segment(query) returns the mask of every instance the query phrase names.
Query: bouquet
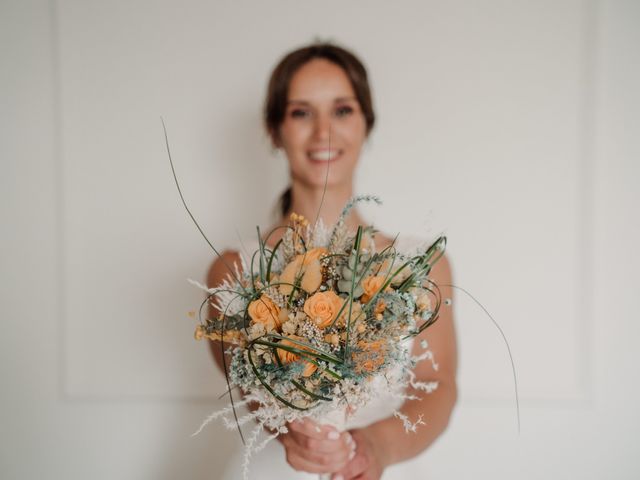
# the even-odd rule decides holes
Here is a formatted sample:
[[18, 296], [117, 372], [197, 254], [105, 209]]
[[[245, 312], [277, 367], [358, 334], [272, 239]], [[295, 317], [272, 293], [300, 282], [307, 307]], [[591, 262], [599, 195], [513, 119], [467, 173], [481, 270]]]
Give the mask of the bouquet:
[[[361, 226], [353, 233], [348, 231], [344, 221], [352, 206], [361, 201], [379, 201], [375, 196], [359, 196], [347, 203], [337, 223], [330, 228], [319, 222], [312, 226], [307, 219], [293, 213], [284, 234], [272, 249], [267, 247], [269, 235], [245, 262], [241, 271], [236, 267], [221, 285], [211, 289], [192, 281], [208, 293], [201, 307], [195, 339], [221, 340], [231, 345], [227, 352], [232, 357], [225, 369], [229, 390], [239, 386], [245, 396], [240, 404], [257, 403], [258, 408], [242, 418], [237, 418], [236, 402], [207, 418], [200, 429], [215, 418], [222, 417], [230, 428], [256, 420], [257, 424], [245, 445], [245, 479], [251, 453], [262, 448], [267, 442], [258, 443], [260, 432], [265, 428], [272, 432], [266, 442], [287, 431], [286, 423], [309, 416], [316, 421], [344, 417], [345, 413], [366, 404], [376, 393], [371, 386], [373, 377], [384, 375], [391, 390], [404, 398], [416, 398], [403, 393], [407, 385], [431, 393], [437, 386], [437, 382], [418, 382], [412, 371], [417, 361], [434, 358], [429, 350], [417, 357], [412, 357], [405, 340], [417, 335], [437, 321], [441, 300], [438, 287], [428, 276], [433, 266], [444, 252], [447, 237], [441, 236], [423, 252], [409, 257], [397, 251], [394, 243], [378, 252], [375, 247], [375, 229]], [[209, 302], [221, 313], [214, 318], [202, 318], [202, 311]], [[414, 430], [422, 419], [412, 423], [403, 413], [395, 411], [407, 430]]]

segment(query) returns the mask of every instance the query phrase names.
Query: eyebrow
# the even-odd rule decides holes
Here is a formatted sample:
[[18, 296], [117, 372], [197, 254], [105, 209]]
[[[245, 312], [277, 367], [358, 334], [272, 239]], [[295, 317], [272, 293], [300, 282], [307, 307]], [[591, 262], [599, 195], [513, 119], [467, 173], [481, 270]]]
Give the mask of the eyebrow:
[[[309, 105], [309, 101], [295, 99], [287, 101], [287, 104], [298, 104]], [[334, 100], [334, 104], [335, 103], [347, 100], [355, 100], [357, 99], [353, 96], [350, 96], [346, 97], [339, 97], [335, 99]]]

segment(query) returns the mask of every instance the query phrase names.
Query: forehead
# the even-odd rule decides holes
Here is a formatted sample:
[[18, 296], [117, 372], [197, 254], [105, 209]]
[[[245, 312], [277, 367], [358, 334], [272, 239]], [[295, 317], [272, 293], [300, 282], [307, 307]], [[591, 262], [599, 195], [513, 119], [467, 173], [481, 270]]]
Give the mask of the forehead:
[[291, 79], [288, 95], [288, 101], [291, 102], [299, 101], [311, 103], [322, 103], [331, 102], [350, 97], [355, 97], [355, 93], [348, 77], [344, 70], [336, 64], [324, 59], [313, 59], [298, 69]]

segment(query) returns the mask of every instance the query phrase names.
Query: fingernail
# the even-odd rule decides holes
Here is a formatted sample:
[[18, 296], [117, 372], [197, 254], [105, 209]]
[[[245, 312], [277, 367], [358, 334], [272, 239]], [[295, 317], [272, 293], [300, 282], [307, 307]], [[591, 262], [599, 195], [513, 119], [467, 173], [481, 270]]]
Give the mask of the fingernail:
[[340, 438], [340, 434], [337, 431], [333, 430], [328, 433], [328, 438], [332, 440], [336, 440]]
[[332, 477], [332, 480], [344, 480], [344, 478], [341, 474], [337, 474]]
[[347, 434], [347, 441], [346, 439], [347, 444], [352, 445], [354, 442], [353, 437], [349, 434]]
[[350, 453], [348, 458], [349, 460], [349, 461], [353, 459], [356, 453], [355, 449], [352, 449]]

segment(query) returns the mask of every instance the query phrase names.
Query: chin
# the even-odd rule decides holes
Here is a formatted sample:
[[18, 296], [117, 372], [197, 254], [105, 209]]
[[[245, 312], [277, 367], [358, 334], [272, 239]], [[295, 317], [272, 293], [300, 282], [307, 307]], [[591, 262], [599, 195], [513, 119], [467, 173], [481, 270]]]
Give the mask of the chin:
[[348, 158], [341, 158], [339, 157], [333, 160], [327, 161], [308, 160], [307, 163], [308, 168], [313, 172], [313, 175], [321, 175], [322, 180], [326, 176], [327, 168], [329, 171], [329, 179], [340, 180], [348, 177], [352, 177], [355, 169], [355, 163], [350, 162]]
[[[325, 177], [328, 188], [334, 187], [344, 183], [349, 179], [353, 178], [353, 174], [356, 166], [350, 162], [351, 159], [346, 156], [339, 155], [330, 160], [316, 160], [312, 159], [307, 156], [304, 162], [297, 162], [297, 175], [292, 173], [310, 187], [317, 188], [323, 188], [325, 184]], [[327, 175], [327, 168], [328, 170], [328, 178]]]

